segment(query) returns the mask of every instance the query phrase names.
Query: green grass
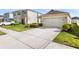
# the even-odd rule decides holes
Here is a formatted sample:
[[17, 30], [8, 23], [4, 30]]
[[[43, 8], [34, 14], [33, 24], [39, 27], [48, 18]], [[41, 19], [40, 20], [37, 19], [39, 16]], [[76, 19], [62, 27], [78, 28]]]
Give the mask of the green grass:
[[18, 24], [14, 26], [14, 25], [3, 26], [3, 28], [4, 28], [16, 31], [20, 32], [23, 31], [33, 29], [31, 28], [27, 28], [23, 27], [26, 25]]
[[6, 33], [0, 31], [0, 35], [5, 35]]
[[77, 25], [73, 24], [72, 25], [72, 26], [71, 30], [67, 32], [63, 31], [56, 37], [53, 41], [58, 43], [70, 46], [77, 48], [79, 48], [79, 27]]

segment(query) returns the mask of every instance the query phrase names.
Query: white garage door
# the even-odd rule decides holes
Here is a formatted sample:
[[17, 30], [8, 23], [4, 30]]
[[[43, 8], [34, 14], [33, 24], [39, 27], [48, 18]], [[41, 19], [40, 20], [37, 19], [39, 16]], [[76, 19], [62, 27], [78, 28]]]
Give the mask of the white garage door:
[[54, 27], [57, 28], [55, 27], [61, 28], [66, 22], [67, 21], [62, 18], [57, 18], [55, 19], [44, 19], [42, 22], [44, 27]]

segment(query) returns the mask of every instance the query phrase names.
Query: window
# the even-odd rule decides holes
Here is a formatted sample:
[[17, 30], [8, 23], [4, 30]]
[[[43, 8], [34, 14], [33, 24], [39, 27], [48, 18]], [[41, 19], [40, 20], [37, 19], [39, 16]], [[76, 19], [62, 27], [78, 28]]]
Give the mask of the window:
[[13, 13], [13, 16], [16, 16], [16, 13]]
[[22, 10], [22, 14], [26, 14], [26, 13], [25, 9], [23, 12]]
[[20, 15], [20, 12], [17, 12], [17, 15]]
[[67, 17], [64, 18], [67, 19]]

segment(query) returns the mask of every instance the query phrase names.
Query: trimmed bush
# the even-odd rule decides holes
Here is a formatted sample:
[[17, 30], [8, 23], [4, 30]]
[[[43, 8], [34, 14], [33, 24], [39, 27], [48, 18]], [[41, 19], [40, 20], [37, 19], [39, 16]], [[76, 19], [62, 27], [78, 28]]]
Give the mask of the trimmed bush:
[[27, 28], [31, 25], [28, 24], [23, 27]]
[[69, 31], [71, 28], [71, 24], [64, 24], [63, 27], [64, 32], [65, 31]]
[[32, 23], [31, 25], [30, 23], [30, 27], [35, 28], [39, 27], [40, 26], [36, 23]]
[[33, 24], [29, 24], [25, 25], [25, 28], [30, 27], [31, 28], [35, 28], [39, 27], [39, 24], [35, 23], [31, 23]]
[[42, 26], [44, 25], [41, 23], [39, 23], [40, 28]]

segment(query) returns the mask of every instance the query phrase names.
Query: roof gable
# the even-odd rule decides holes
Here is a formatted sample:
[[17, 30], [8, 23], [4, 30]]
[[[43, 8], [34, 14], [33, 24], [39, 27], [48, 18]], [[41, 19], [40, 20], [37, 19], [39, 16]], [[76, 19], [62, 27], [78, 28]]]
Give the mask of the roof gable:
[[46, 14], [53, 14], [64, 13], [68, 13], [66, 12], [54, 10], [51, 10]]

